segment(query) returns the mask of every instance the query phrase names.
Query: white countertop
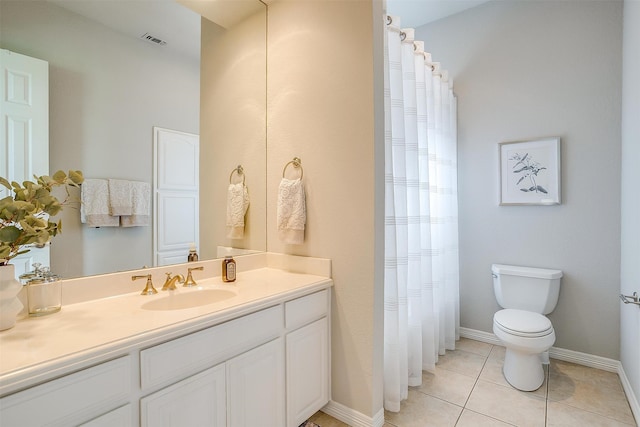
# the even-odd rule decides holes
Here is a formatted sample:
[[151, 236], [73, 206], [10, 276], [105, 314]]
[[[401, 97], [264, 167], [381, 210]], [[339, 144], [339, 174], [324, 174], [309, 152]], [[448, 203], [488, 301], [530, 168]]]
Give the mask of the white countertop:
[[[238, 273], [236, 282], [228, 284], [222, 282], [220, 276], [199, 280], [197, 287], [185, 288], [178, 284], [177, 291], [160, 291], [162, 284], [154, 283], [159, 293], [155, 295], [140, 295], [140, 291], [66, 305], [57, 313], [41, 317], [33, 317], [19, 320], [14, 328], [0, 332], [0, 395], [4, 395], [56, 376], [64, 374], [116, 356], [131, 348], [150, 345], [205, 328], [260, 309], [265, 308], [332, 285], [331, 279], [325, 276], [292, 272], [277, 268], [263, 267]], [[199, 292], [204, 289], [225, 289], [237, 292], [234, 296], [221, 301], [186, 309], [172, 310], [149, 310], [142, 307], [145, 303], [166, 297], [171, 293]], [[141, 290], [144, 284], [142, 280], [135, 284]]]

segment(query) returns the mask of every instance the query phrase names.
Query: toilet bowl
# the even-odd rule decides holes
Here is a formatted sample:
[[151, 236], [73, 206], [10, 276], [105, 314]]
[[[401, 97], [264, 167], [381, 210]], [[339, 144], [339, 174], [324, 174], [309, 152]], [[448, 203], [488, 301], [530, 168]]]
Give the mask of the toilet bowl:
[[543, 361], [548, 364], [548, 351], [555, 342], [556, 336], [550, 320], [544, 315], [553, 311], [557, 304], [562, 273], [560, 270], [555, 270], [494, 264], [492, 268], [495, 295], [498, 303], [503, 309], [495, 313], [493, 319], [493, 332], [504, 345], [506, 349], [503, 371], [504, 376], [508, 383], [519, 390], [530, 391], [538, 389], [544, 381]]
[[494, 313], [493, 332], [499, 338], [506, 348], [503, 370], [504, 376], [508, 383], [519, 390], [530, 391], [538, 389], [544, 381], [544, 373], [541, 355], [549, 350], [555, 341], [555, 332], [548, 318], [538, 313], [514, 309], [505, 309]]

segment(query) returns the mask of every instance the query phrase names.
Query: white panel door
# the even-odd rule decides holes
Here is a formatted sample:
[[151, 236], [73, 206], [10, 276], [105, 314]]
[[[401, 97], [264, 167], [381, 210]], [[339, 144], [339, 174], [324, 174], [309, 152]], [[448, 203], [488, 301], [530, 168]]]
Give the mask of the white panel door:
[[[48, 62], [2, 49], [0, 49], [0, 175], [11, 181], [21, 182], [32, 179], [33, 175], [49, 175], [49, 95]], [[12, 260], [17, 276], [29, 270], [34, 262], [39, 262], [43, 265], [49, 265], [49, 246], [43, 248], [31, 248], [30, 252]], [[0, 198], [6, 197], [9, 191], [0, 186]]]
[[279, 338], [227, 361], [228, 420], [229, 426], [238, 427], [267, 426], [285, 426], [285, 397], [284, 378], [285, 374], [284, 361], [283, 339]]
[[154, 264], [158, 266], [187, 261], [187, 257], [190, 246], [194, 244], [198, 247], [199, 237], [199, 136], [177, 131], [154, 127]]

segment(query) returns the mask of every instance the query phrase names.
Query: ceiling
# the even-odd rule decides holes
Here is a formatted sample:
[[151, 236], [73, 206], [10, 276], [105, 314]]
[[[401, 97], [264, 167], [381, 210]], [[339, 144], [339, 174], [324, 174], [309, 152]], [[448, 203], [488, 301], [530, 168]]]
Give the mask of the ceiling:
[[200, 15], [179, 4], [172, 0], [132, 1], [97, 0], [47, 0], [52, 3], [97, 22], [111, 29], [134, 38], [139, 38], [146, 33], [167, 42], [164, 46], [153, 46], [157, 48], [176, 51], [189, 57], [200, 59]]
[[410, 27], [415, 28], [451, 15], [458, 13], [486, 2], [488, 0], [387, 0], [387, 14], [401, 17], [401, 25], [405, 28]]
[[52, 3], [97, 22], [111, 29], [134, 38], [140, 38], [146, 34], [166, 42], [163, 46], [156, 45], [156, 48], [171, 50], [199, 61], [200, 53], [200, 43], [201, 15], [206, 18], [225, 28], [229, 28], [250, 15], [264, 8], [263, 4], [255, 0], [81, 0], [47, 0]]
[[[260, 2], [243, 0], [211, 0], [205, 1], [183, 0], [120, 0], [47, 0], [57, 5], [65, 8], [117, 31], [135, 38], [139, 38], [147, 33], [168, 43], [164, 46], [156, 46], [163, 49], [174, 50], [193, 58], [199, 58], [200, 42], [200, 15], [182, 6], [178, 2], [185, 4], [206, 16], [209, 11], [201, 8], [206, 7], [213, 8], [222, 4], [221, 10], [227, 10], [242, 6], [245, 10], [247, 5], [258, 4]], [[417, 27], [482, 4], [488, 0], [387, 0], [387, 12], [391, 15], [399, 16], [403, 27]], [[214, 20], [224, 26], [235, 22], [250, 13], [250, 9], [236, 12], [233, 16], [223, 17], [226, 21], [221, 22], [222, 17]]]

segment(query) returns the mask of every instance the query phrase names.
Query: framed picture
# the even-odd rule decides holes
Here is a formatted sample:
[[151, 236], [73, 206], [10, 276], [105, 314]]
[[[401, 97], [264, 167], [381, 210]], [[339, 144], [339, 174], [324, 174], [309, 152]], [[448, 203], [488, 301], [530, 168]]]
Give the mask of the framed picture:
[[560, 204], [561, 185], [560, 181], [561, 173], [561, 154], [559, 137], [550, 137], [542, 139], [513, 142], [504, 142], [499, 144], [500, 184], [500, 205], [551, 205]]

